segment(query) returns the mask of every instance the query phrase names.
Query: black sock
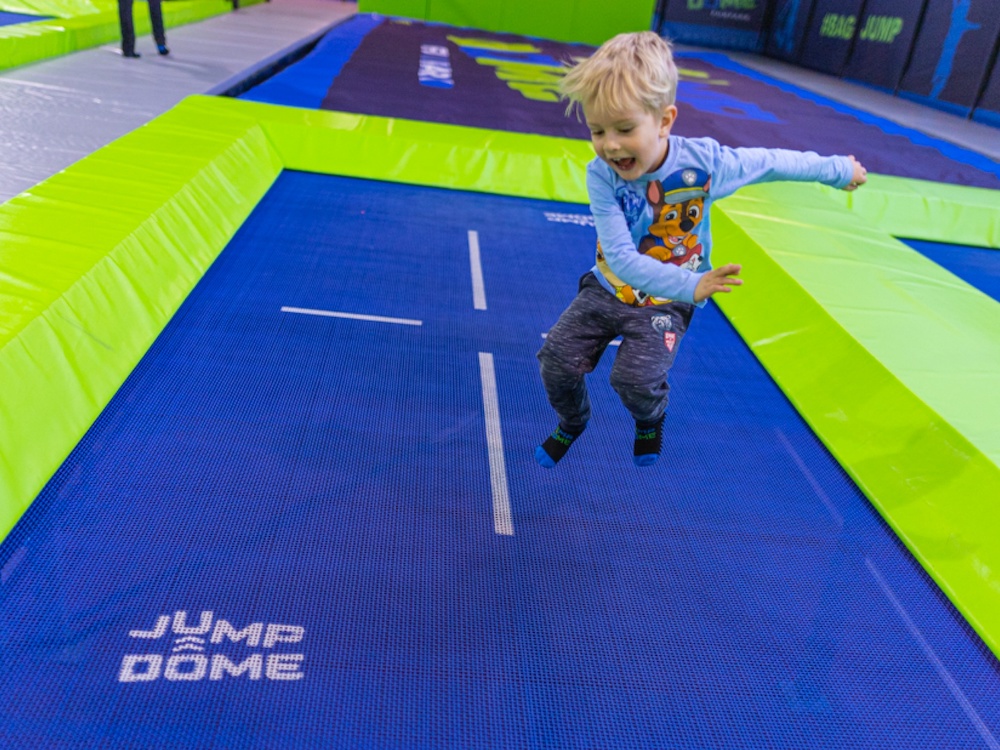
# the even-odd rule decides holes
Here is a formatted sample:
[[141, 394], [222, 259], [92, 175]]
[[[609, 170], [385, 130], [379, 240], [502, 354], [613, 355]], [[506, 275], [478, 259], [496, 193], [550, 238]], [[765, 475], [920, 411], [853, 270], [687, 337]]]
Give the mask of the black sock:
[[656, 462], [662, 449], [662, 437], [664, 417], [662, 415], [658, 421], [650, 423], [644, 423], [636, 422], [634, 446], [634, 463], [639, 466], [646, 466]]
[[536, 447], [535, 454], [536, 461], [544, 467], [551, 468], [563, 458], [576, 438], [583, 432], [583, 426], [574, 432], [565, 429], [560, 425], [549, 435], [541, 446]]

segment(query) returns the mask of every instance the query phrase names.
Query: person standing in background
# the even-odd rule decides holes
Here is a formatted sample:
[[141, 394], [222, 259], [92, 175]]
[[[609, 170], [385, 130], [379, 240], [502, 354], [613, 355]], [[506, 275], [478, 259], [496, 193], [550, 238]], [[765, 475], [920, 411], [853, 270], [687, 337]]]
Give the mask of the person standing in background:
[[[135, 36], [132, 10], [133, 0], [118, 0], [119, 17], [122, 40], [122, 56], [129, 58], [139, 58], [140, 54], [135, 51]], [[161, 5], [161, 0], [147, 0], [154, 39], [159, 55], [169, 55], [169, 50], [166, 46], [166, 42]]]

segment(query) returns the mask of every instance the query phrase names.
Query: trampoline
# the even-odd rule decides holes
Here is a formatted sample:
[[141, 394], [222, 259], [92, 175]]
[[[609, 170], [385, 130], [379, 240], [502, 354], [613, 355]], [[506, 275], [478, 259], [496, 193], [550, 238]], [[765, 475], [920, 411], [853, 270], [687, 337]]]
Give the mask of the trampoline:
[[[997, 722], [995, 661], [817, 440], [714, 306], [699, 310], [674, 373], [669, 422], [672, 447], [652, 472], [630, 464], [631, 424], [607, 382], [612, 348], [591, 380], [596, 415], [590, 430], [556, 472], [539, 469], [530, 453], [551, 422], [533, 355], [589, 261], [592, 229], [548, 217], [578, 213], [577, 206], [285, 172], [217, 260], [103, 413], [4, 543], [3, 609], [18, 614], [2, 625], [5, 741], [13, 746], [270, 747], [991, 747]], [[497, 530], [490, 420], [499, 430], [511, 526]], [[477, 235], [486, 309], [476, 309], [469, 232]], [[253, 622], [275, 637], [251, 647]]]

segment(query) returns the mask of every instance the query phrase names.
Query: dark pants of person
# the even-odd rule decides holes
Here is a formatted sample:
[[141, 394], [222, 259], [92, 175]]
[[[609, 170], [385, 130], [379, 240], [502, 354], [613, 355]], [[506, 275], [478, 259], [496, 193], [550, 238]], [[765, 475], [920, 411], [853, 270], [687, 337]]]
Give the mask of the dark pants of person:
[[[135, 50], [135, 37], [132, 8], [133, 0], [118, 0], [119, 17], [122, 41], [122, 53], [131, 55]], [[157, 46], [166, 46], [166, 40], [161, 5], [161, 0], [148, 0], [148, 5], [154, 39]]]
[[575, 432], [581, 430], [590, 418], [591, 408], [584, 375], [593, 371], [611, 340], [620, 335], [622, 340], [612, 368], [610, 382], [626, 408], [637, 422], [651, 424], [658, 421], [667, 407], [669, 390], [667, 375], [693, 314], [694, 305], [678, 301], [658, 306], [634, 307], [622, 302], [602, 287], [591, 271], [581, 277], [578, 295], [550, 331], [538, 355], [542, 380], [550, 403], [555, 411], [564, 430]]

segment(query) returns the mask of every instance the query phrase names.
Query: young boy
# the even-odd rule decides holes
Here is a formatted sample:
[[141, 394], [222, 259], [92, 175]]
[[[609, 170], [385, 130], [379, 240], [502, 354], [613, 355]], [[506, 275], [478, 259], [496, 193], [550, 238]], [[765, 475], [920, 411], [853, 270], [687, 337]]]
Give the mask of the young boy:
[[618, 35], [565, 75], [560, 88], [571, 109], [581, 105], [597, 157], [588, 164], [587, 185], [598, 238], [595, 266], [581, 278], [578, 295], [551, 329], [538, 355], [543, 383], [560, 424], [534, 452], [538, 464], [552, 469], [584, 430], [591, 412], [584, 376], [593, 370], [609, 343], [620, 334], [622, 341], [612, 369], [610, 382], [636, 422], [633, 458], [637, 466], [653, 465], [661, 452], [663, 420], [668, 398], [667, 376], [696, 306], [703, 306], [708, 298], [742, 284], [739, 265], [731, 264], [712, 269], [710, 262], [709, 204], [750, 183], [780, 180], [816, 181], [851, 191], [866, 181], [866, 169], [851, 156], [821, 157], [812, 152], [724, 147], [710, 138], [687, 138], [670, 135], [677, 116], [675, 101], [677, 73], [669, 44], [651, 31]]

